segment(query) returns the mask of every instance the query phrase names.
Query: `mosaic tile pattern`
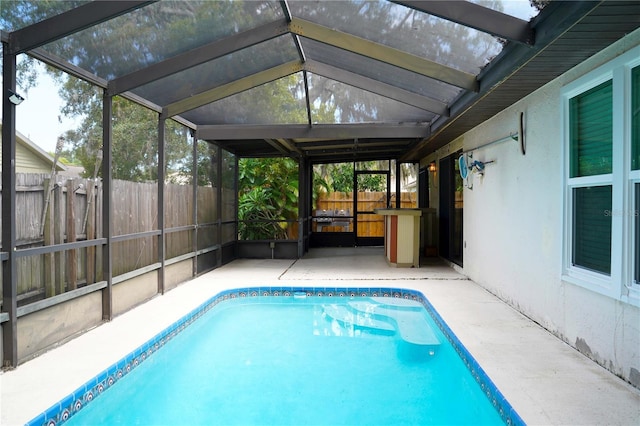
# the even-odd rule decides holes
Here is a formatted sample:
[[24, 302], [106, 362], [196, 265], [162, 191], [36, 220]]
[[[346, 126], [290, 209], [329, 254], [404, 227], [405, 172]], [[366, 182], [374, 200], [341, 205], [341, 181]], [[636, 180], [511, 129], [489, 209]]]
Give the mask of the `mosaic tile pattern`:
[[422, 293], [412, 290], [393, 288], [288, 287], [250, 287], [223, 291], [201, 305], [118, 362], [102, 372], [69, 395], [29, 422], [28, 426], [60, 426], [81, 409], [147, 359], [179, 333], [211, 309], [220, 303], [230, 299], [243, 298], [277, 297], [308, 296], [331, 297], [389, 297], [409, 299], [419, 302], [424, 306], [458, 354], [506, 425], [526, 425], [479, 365], [458, 339]]

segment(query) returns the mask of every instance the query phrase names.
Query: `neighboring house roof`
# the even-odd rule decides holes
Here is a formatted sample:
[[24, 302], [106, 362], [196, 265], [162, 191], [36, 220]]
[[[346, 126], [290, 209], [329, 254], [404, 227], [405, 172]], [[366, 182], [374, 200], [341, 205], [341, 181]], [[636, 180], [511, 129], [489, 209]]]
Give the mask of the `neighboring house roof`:
[[[27, 137], [16, 130], [16, 172], [21, 173], [50, 173], [55, 159]], [[56, 165], [56, 171], [61, 172], [68, 171], [68, 167], [58, 162]], [[0, 131], [3, 125], [0, 122]], [[1, 157], [0, 162], [1, 165]]]
[[66, 169], [64, 174], [70, 176], [82, 176], [85, 171], [84, 166], [66, 165]]

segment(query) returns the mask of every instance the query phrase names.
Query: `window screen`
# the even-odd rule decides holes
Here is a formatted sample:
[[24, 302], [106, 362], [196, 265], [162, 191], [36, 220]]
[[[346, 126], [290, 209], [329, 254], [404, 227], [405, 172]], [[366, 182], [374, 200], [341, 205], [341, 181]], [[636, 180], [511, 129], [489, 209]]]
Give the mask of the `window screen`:
[[612, 81], [607, 81], [575, 97], [570, 100], [570, 136], [571, 152], [570, 177], [588, 176], [612, 173]]
[[573, 188], [573, 216], [574, 220], [573, 239], [573, 257], [572, 261], [574, 265], [595, 271], [610, 274], [611, 268], [612, 204], [612, 189], [610, 185], [602, 186], [577, 188]]

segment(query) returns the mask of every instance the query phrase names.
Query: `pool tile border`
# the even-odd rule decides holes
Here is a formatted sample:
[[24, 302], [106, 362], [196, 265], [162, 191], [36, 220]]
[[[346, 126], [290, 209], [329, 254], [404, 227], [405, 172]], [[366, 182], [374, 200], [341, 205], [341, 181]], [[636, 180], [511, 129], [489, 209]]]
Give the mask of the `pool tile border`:
[[526, 425], [522, 419], [513, 408], [477, 362], [462, 344], [428, 300], [421, 292], [414, 290], [380, 287], [368, 288], [318, 287], [249, 287], [221, 291], [126, 356], [27, 423], [28, 426], [60, 426], [81, 409], [147, 359], [179, 333], [218, 304], [227, 300], [239, 298], [309, 296], [332, 297], [388, 297], [410, 299], [421, 303], [433, 318], [440, 329], [454, 348], [506, 425]]

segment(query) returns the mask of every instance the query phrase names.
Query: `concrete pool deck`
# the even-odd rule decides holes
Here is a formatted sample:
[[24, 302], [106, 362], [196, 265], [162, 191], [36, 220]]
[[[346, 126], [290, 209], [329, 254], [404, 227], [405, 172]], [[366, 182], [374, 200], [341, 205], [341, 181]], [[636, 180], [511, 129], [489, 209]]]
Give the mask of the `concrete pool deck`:
[[0, 425], [16, 425], [26, 423], [211, 297], [224, 289], [257, 286], [354, 287], [393, 287], [419, 290], [425, 295], [526, 423], [530, 424], [613, 425], [640, 425], [640, 391], [607, 371], [546, 331], [476, 284], [446, 265], [432, 261], [418, 269], [401, 269], [388, 267], [380, 248], [362, 248], [354, 249], [315, 249], [300, 260], [238, 260], [194, 279], [40, 356], [21, 365], [17, 369], [0, 374]]

